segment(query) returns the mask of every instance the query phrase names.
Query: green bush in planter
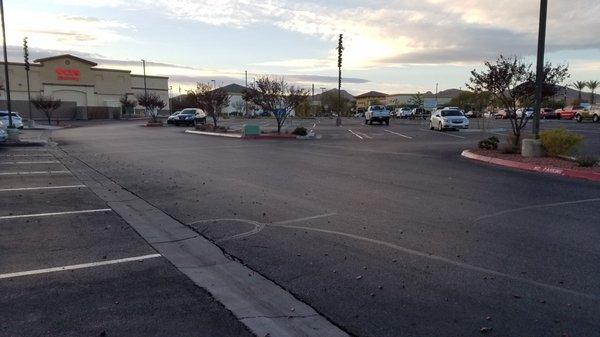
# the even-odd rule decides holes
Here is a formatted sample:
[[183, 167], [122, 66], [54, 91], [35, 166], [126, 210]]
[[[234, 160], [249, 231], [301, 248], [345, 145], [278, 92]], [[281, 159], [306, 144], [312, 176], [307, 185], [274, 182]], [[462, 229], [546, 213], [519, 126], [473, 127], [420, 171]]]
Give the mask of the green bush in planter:
[[581, 144], [584, 138], [576, 133], [570, 132], [564, 129], [553, 129], [542, 132], [540, 136], [543, 146], [549, 156], [565, 156], [573, 154]]

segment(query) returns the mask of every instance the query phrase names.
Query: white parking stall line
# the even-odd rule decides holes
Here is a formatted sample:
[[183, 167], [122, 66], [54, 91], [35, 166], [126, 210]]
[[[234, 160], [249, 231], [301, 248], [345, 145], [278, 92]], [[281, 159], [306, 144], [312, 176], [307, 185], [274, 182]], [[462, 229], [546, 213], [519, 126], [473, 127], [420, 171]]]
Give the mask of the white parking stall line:
[[55, 160], [52, 160], [48, 161], [24, 161], [8, 162], [4, 162], [0, 163], [0, 165], [12, 165], [31, 164], [53, 164], [60, 163], [60, 162]]
[[363, 140], [363, 137], [359, 135], [353, 131], [349, 129], [347, 130], [355, 136], [362, 140]]
[[39, 154], [16, 154], [8, 155], [10, 154], [2, 155], [1, 154], [0, 158], [4, 158], [21, 157], [52, 157], [54, 156], [52, 154], [42, 153]]
[[372, 139], [374, 138], [369, 135], [365, 133], [361, 132], [357, 132], [357, 134], [361, 135], [366, 138], [368, 139]]
[[81, 264], [64, 266], [49, 268], [18, 272], [4, 274], [0, 274], [0, 279], [6, 279], [33, 275], [44, 274], [63, 271], [82, 269], [90, 268], [94, 267], [118, 264], [130, 262], [137, 262], [150, 259], [161, 257], [163, 255], [157, 254], [151, 254], [147, 255], [133, 257], [111, 260], [96, 262]]
[[0, 192], [8, 192], [25, 191], [46, 190], [62, 189], [77, 188], [85, 188], [88, 186], [84, 185], [68, 185], [66, 186], [52, 186], [34, 187], [16, 188], [12, 188], [0, 189]]
[[66, 170], [61, 170], [63, 171], [31, 171], [11, 172], [0, 172], [0, 176], [21, 175], [40, 175], [67, 174], [71, 174], [71, 172]]
[[0, 216], [0, 220], [4, 220], [24, 218], [33, 218], [37, 217], [56, 216], [65, 215], [82, 214], [97, 213], [104, 212], [108, 212], [113, 210], [109, 208], [103, 209], [96, 209], [88, 210], [72, 211], [56, 212], [46, 213], [28, 214], [18, 215]]
[[405, 135], [392, 131], [388, 130], [384, 130], [384, 131], [398, 136], [403, 137], [407, 139], [412, 139], [414, 138], [406, 135]]

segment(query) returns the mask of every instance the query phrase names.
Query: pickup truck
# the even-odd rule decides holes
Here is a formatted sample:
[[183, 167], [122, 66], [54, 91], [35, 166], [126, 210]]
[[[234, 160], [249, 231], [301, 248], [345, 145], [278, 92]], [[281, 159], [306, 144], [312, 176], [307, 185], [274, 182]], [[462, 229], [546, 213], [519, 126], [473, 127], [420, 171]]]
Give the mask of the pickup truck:
[[390, 112], [385, 106], [379, 105], [369, 106], [365, 114], [365, 124], [371, 125], [375, 122], [379, 122], [381, 124], [386, 123], [384, 124], [389, 125], [390, 119]]

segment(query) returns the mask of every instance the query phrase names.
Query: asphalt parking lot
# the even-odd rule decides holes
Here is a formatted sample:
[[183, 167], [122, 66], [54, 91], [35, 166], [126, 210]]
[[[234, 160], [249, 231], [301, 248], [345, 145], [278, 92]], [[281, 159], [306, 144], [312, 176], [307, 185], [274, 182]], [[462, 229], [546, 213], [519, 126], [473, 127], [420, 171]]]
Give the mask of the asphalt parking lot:
[[196, 286], [146, 243], [136, 232], [83, 184], [45, 148], [0, 148], [0, 252], [0, 336], [188, 336], [197, 335], [216, 336], [251, 336], [245, 327], [207, 293]]
[[[598, 336], [600, 258], [599, 231], [600, 184], [488, 166], [460, 158], [460, 152], [485, 137], [507, 134], [508, 121], [490, 121], [485, 130], [476, 128], [455, 132], [428, 131], [426, 122], [395, 120], [388, 126], [365, 126], [361, 119], [344, 120], [344, 127], [336, 127], [333, 119], [290, 120], [290, 129], [300, 124], [324, 136], [318, 141], [277, 140], [239, 140], [184, 134], [185, 127], [143, 128], [140, 122], [115, 122], [91, 123], [53, 133], [60, 148], [212, 241], [246, 265], [283, 287], [351, 334], [359, 336], [472, 336], [484, 333], [491, 336]], [[543, 121], [543, 126], [576, 128], [588, 134], [585, 151], [596, 151], [600, 132], [597, 124], [580, 124], [570, 121]], [[227, 120], [222, 123], [239, 128], [248, 121]], [[273, 120], [256, 120], [264, 127], [273, 128]], [[101, 207], [92, 202], [85, 207]], [[55, 200], [48, 205], [58, 207]]]

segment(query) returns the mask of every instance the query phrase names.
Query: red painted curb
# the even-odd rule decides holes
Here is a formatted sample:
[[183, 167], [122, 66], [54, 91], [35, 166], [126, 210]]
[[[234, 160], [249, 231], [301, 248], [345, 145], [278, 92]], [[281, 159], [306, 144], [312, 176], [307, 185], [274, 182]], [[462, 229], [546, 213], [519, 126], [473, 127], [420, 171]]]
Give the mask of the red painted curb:
[[461, 156], [470, 159], [500, 166], [535, 172], [550, 174], [572, 178], [584, 179], [592, 181], [600, 182], [600, 173], [576, 170], [572, 169], [566, 169], [548, 166], [541, 166], [533, 164], [518, 162], [502, 159], [485, 156], [476, 154], [468, 150], [464, 150], [461, 154]]

